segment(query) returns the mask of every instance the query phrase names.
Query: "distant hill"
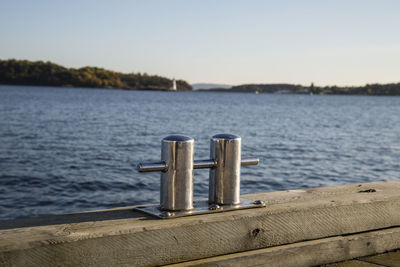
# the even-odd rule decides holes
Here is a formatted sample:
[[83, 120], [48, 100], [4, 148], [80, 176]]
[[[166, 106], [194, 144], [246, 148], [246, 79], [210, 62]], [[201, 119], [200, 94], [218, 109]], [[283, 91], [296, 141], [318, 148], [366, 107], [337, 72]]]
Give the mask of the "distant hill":
[[400, 96], [400, 83], [390, 83], [388, 84], [367, 84], [364, 86], [345, 86], [341, 87], [335, 86], [327, 86], [323, 87], [312, 84], [310, 86], [306, 86], [290, 84], [246, 84], [234, 86], [230, 89], [222, 89], [220, 88], [210, 89], [207, 91], [230, 92], [237, 92], [260, 93], [274, 93], [283, 94], [287, 93], [296, 94], [319, 94], [352, 95], [377, 95]]
[[231, 90], [237, 92], [242, 92], [273, 93], [306, 93], [310, 92], [308, 87], [304, 87], [300, 85], [286, 84], [243, 84], [245, 85], [240, 85], [232, 87]]
[[194, 83], [196, 84], [192, 84], [193, 89], [196, 90], [205, 89], [205, 90], [217, 88], [229, 89], [232, 88], [232, 85], [223, 84], [205, 83]]
[[[95, 88], [109, 88], [147, 90], [169, 90], [172, 85], [172, 80], [161, 76], [136, 73], [122, 73], [95, 67], [85, 67], [77, 69], [64, 67], [51, 62], [20, 60], [11, 59], [9, 60], [0, 60], [0, 84], [15, 85], [29, 85], [52, 86], [84, 87]], [[191, 91], [193, 86], [182, 80], [177, 80], [177, 91]]]

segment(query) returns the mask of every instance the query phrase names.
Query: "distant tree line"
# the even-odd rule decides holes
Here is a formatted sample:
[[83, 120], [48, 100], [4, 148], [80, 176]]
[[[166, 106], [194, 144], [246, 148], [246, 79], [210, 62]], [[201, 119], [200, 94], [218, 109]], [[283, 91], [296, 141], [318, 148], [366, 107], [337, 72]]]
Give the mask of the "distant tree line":
[[[172, 85], [172, 80], [167, 78], [155, 75], [150, 75], [138, 73], [122, 73], [95, 67], [85, 67], [77, 69], [64, 67], [50, 62], [37, 61], [33, 62], [25, 60], [19, 60], [11, 59], [9, 60], [0, 60], [0, 84], [15, 85], [29, 85], [52, 86], [86, 87], [97, 88], [143, 89], [144, 90], [168, 90]], [[182, 80], [177, 80], [177, 91], [188, 91], [192, 90], [191, 85]]]
[[246, 84], [242, 85], [234, 86], [230, 89], [220, 88], [211, 89], [211, 91], [232, 92], [239, 92], [262, 93], [283, 93], [306, 94], [329, 94], [352, 95], [379, 95], [396, 96], [400, 96], [400, 83], [391, 83], [389, 84], [368, 84], [364, 86], [356, 86], [352, 87], [346, 86], [345, 87], [331, 86], [320, 87], [313, 84], [309, 86], [296, 85], [290, 84]]

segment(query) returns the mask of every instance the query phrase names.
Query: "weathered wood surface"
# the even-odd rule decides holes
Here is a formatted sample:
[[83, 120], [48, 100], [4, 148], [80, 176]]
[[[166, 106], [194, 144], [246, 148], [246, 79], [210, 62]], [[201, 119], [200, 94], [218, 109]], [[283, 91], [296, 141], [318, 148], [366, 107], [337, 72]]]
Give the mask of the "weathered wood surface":
[[131, 207], [27, 220], [0, 223], [0, 265], [39, 266], [53, 266], [55, 262], [60, 265], [78, 266], [143, 265], [159, 265], [199, 259], [310, 240], [380, 229], [400, 225], [400, 180], [311, 189], [282, 191], [241, 196], [253, 200], [261, 199], [267, 203], [267, 207], [263, 208], [181, 218], [162, 220], [131, 211]]
[[[386, 252], [400, 247], [400, 227], [363, 233], [343, 236], [332, 237], [267, 248], [215, 257], [171, 265], [167, 266], [228, 266], [232, 267], [249, 266], [299, 267], [304, 266], [316, 266], [341, 261], [349, 260], [369, 255]], [[366, 263], [369, 262], [383, 264], [386, 266], [400, 266], [400, 257], [386, 254], [364, 258], [358, 261], [364, 261], [363, 265], [374, 265]], [[397, 265], [393, 264], [397, 261]]]
[[336, 263], [325, 265], [321, 265], [324, 267], [384, 267], [386, 266], [379, 265], [358, 260], [352, 260], [348, 261]]
[[400, 267], [400, 251], [392, 251], [392, 252], [376, 255], [368, 257], [364, 257], [359, 259], [361, 261], [367, 262], [373, 264], [378, 264], [381, 266]]

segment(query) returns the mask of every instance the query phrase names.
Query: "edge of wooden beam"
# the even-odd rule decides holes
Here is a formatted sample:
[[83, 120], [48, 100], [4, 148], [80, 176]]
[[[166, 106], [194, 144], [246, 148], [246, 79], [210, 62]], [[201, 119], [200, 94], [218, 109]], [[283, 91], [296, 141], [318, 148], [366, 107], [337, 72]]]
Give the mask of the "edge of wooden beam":
[[381, 253], [394, 250], [400, 247], [400, 227], [350, 235], [333, 237], [279, 246], [220, 256], [176, 264], [168, 265], [169, 266], [232, 266], [230, 267], [241, 266], [313, 266], [338, 262]]

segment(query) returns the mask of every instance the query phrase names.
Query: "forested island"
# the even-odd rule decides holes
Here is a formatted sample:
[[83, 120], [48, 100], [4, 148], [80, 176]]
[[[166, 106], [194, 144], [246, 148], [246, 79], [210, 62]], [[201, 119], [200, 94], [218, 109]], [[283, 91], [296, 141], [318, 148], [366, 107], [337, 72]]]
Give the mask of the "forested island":
[[[95, 67], [85, 67], [77, 69], [73, 68], [67, 68], [50, 62], [21, 60], [9, 59], [11, 60], [0, 60], [0, 84], [11, 85], [26, 85], [49, 86], [81, 87], [98, 88], [112, 88], [121, 89], [144, 90], [169, 90], [172, 85], [172, 80], [161, 76], [143, 74], [139, 73], [122, 73]], [[191, 85], [182, 80], [176, 80], [177, 91], [192, 91]]]
[[368, 84], [364, 86], [348, 86], [344, 87], [334, 86], [327, 86], [323, 87], [319, 86], [314, 86], [314, 84], [307, 86], [288, 84], [247, 84], [235, 86], [229, 89], [223, 88], [216, 88], [202, 91], [236, 92], [263, 93], [278, 93], [285, 94], [283, 93], [302, 94], [326, 94], [349, 95], [379, 95], [396, 96], [400, 96], [400, 83], [391, 83], [389, 84]]
[[[68, 68], [62, 66], [51, 62], [20, 60], [11, 59], [9, 60], [0, 60], [0, 84], [9, 85], [26, 85], [49, 86], [79, 87], [98, 88], [108, 88], [138, 90], [170, 90], [172, 84], [172, 80], [161, 76], [136, 73], [122, 73], [96, 67]], [[350, 95], [377, 95], [400, 96], [400, 83], [380, 84], [368, 84], [364, 86], [316, 86], [312, 83], [310, 86], [287, 84], [246, 84], [230, 87], [232, 88], [213, 88], [199, 91], [237, 92], [260, 93], [272, 93], [311, 94], [327, 94]], [[193, 91], [192, 86], [184, 80], [176, 80], [177, 91]]]

